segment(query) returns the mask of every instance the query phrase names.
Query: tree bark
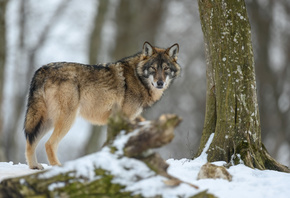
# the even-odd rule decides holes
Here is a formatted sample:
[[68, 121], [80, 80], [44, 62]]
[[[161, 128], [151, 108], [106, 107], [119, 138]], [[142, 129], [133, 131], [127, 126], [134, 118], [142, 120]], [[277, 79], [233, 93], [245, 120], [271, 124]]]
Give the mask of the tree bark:
[[210, 134], [215, 133], [214, 138], [207, 152], [208, 162], [219, 161], [225, 161], [232, 164], [236, 164], [243, 163], [249, 167], [261, 169], [271, 169], [281, 171], [289, 172], [288, 168], [276, 162], [268, 153], [261, 141], [261, 130], [259, 112], [256, 91], [256, 84], [253, 53], [251, 39], [251, 30], [244, 1], [216, 0], [211, 1], [207, 0], [199, 0], [199, 7], [202, 30], [204, 35], [207, 67], [207, 94], [205, 123], [200, 146], [197, 155], [200, 155]]

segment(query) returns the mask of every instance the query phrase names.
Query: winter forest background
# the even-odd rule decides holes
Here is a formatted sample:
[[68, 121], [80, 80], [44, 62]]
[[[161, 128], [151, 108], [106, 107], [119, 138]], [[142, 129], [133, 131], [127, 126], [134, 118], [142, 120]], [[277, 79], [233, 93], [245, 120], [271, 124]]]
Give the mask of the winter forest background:
[[[204, 121], [206, 85], [204, 46], [199, 16], [197, 1], [185, 0], [181, 1], [173, 0], [99, 0], [88, 0], [84, 1], [72, 0], [51, 0], [47, 1], [27, 0], [7, 0], [5, 20], [7, 26], [0, 28], [6, 30], [6, 52], [1, 54], [0, 60], [5, 60], [3, 75], [0, 71], [0, 92], [3, 87], [1, 104], [0, 129], [0, 161], [25, 162], [24, 154], [25, 140], [23, 132], [24, 115], [29, 84], [35, 70], [39, 67], [50, 62], [62, 61], [92, 64], [106, 62], [111, 62], [133, 54], [141, 50], [145, 40], [154, 45], [162, 47], [168, 47], [178, 42], [180, 47], [179, 62], [183, 70], [181, 75], [166, 92], [162, 100], [143, 114], [149, 120], [157, 118], [161, 113], [175, 113], [183, 118], [182, 124], [177, 128], [173, 142], [160, 150], [163, 158], [192, 158], [198, 148]], [[290, 0], [285, 0], [246, 0], [252, 31], [255, 61], [258, 99], [261, 117], [262, 139], [270, 154], [280, 162], [286, 165], [290, 166], [290, 36]], [[59, 158], [63, 162], [77, 158], [87, 153], [93, 152], [100, 148], [105, 138], [105, 127], [93, 127], [82, 119], [78, 119], [72, 129], [59, 145]], [[49, 138], [49, 133], [38, 147], [38, 158], [40, 162], [47, 163], [43, 142]], [[0, 37], [4, 37], [5, 32], [1, 30]], [[0, 12], [4, 12], [2, 6]]]

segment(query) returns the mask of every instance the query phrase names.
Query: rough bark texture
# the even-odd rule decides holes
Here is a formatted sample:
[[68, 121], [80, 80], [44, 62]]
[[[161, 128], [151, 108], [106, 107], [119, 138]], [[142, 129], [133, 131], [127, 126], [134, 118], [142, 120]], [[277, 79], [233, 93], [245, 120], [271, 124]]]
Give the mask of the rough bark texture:
[[207, 91], [206, 114], [203, 133], [199, 150], [197, 155], [200, 155], [208, 138], [211, 133], [215, 133], [213, 141], [207, 153], [209, 162], [222, 160], [234, 164], [243, 163], [249, 167], [261, 169], [270, 169], [289, 172], [288, 168], [276, 162], [267, 152], [261, 141], [261, 132], [259, 112], [256, 91], [256, 84], [253, 53], [251, 39], [251, 30], [244, 1], [218, 0], [199, 0], [199, 6], [202, 29], [204, 35], [207, 67]]
[[[63, 172], [53, 176], [48, 177], [44, 175], [46, 171], [26, 176], [4, 180], [0, 185], [0, 197], [82, 197], [89, 197], [93, 196], [102, 197], [143, 197], [140, 195], [136, 195], [132, 196], [132, 192], [121, 191], [126, 187], [116, 183], [111, 182], [114, 177], [111, 173], [100, 168], [96, 167], [94, 170], [96, 176], [94, 180], [90, 181], [86, 178], [79, 175], [74, 171]], [[163, 182], [169, 187], [172, 186], [176, 186], [182, 183], [187, 183], [181, 181], [178, 179], [171, 176], [167, 173], [167, 164], [158, 154], [148, 152], [148, 149], [158, 147], [168, 143], [172, 140], [173, 133], [173, 129], [180, 123], [181, 119], [174, 115], [170, 115], [162, 116], [157, 120], [150, 123], [149, 126], [144, 127], [137, 122], [130, 122], [119, 113], [115, 113], [110, 119], [108, 127], [110, 141], [107, 141], [107, 146], [111, 147], [111, 152], [114, 153], [113, 140], [120, 131], [125, 131], [126, 134], [135, 130], [135, 129], [139, 129], [138, 133], [131, 136], [125, 146], [124, 150], [125, 156], [131, 156], [146, 163], [150, 169], [154, 171], [157, 174], [168, 178], [168, 180]], [[193, 197], [214, 197], [214, 196], [203, 191]], [[141, 150], [136, 147], [136, 140], [142, 149]], [[199, 188], [191, 184], [188, 184], [195, 188]], [[138, 141], [143, 138], [147, 141]], [[163, 197], [158, 195], [157, 195], [154, 197]], [[62, 183], [62, 186], [57, 185]]]

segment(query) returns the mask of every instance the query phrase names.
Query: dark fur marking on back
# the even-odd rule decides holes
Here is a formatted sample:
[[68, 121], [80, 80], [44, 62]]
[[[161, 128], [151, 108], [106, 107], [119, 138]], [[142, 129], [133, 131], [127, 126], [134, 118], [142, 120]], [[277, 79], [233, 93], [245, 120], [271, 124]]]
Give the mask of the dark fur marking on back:
[[104, 69], [109, 70], [111, 69], [108, 67], [110, 64], [103, 65], [101, 64], [97, 64], [95, 65], [83, 65], [91, 69], [98, 70]]
[[135, 54], [127, 57], [125, 57], [121, 59], [120, 59], [114, 63], [129, 64], [127, 62], [129, 61], [127, 60], [133, 59], [131, 58], [136, 57], [140, 55], [142, 53], [140, 52], [139, 52]]

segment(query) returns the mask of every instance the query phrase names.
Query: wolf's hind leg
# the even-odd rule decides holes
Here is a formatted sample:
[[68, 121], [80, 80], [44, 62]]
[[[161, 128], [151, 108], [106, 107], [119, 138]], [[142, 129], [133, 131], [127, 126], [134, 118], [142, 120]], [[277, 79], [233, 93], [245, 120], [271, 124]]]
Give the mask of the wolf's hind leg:
[[44, 169], [43, 166], [39, 163], [38, 162], [36, 156], [35, 151], [37, 144], [37, 143], [30, 144], [28, 140], [27, 139], [26, 148], [26, 154], [25, 152], [26, 156], [27, 163], [29, 167], [29, 168], [34, 169], [40, 169], [40, 170]]
[[72, 113], [69, 114], [71, 115], [66, 114], [62, 114], [59, 118], [55, 124], [53, 133], [52, 134], [48, 141], [46, 142], [45, 146], [48, 159], [50, 165], [61, 165], [60, 161], [58, 159], [57, 155], [57, 151], [59, 143], [62, 139], [68, 132], [72, 125], [75, 119], [76, 115], [76, 111]]
[[26, 144], [26, 152], [25, 152], [27, 163], [29, 167], [29, 168], [34, 169], [38, 169], [42, 170], [43, 168], [43, 166], [39, 163], [38, 162], [36, 156], [36, 148], [39, 142], [44, 135], [49, 131], [51, 127], [50, 123], [46, 122], [39, 133], [38, 134], [35, 138], [33, 142], [31, 143], [27, 137]]

